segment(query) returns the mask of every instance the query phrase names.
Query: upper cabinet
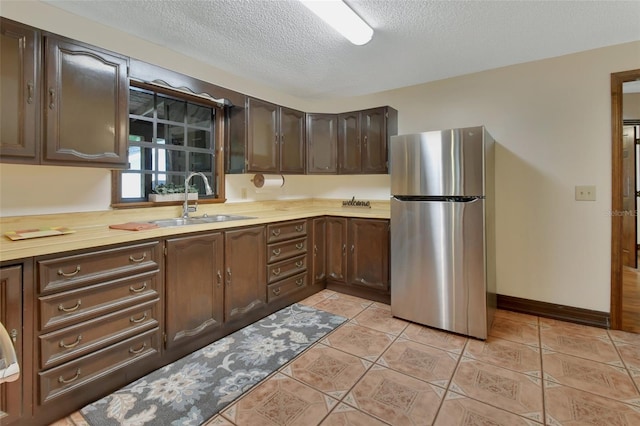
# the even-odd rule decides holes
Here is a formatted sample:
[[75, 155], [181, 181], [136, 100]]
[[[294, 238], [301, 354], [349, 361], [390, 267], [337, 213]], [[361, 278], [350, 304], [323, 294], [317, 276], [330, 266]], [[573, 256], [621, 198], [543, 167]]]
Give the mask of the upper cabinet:
[[305, 154], [305, 136], [304, 113], [253, 98], [248, 98], [248, 122], [247, 142], [248, 146], [247, 159], [247, 172], [260, 172], [298, 174], [303, 174], [305, 170], [304, 166]]
[[388, 172], [388, 143], [391, 136], [397, 134], [397, 111], [390, 107], [381, 107], [371, 109], [340, 114], [338, 116], [338, 174], [375, 174]]
[[0, 64], [1, 121], [0, 146], [0, 161], [41, 164], [80, 165], [84, 166], [118, 168], [127, 167], [128, 83], [128, 58], [89, 45], [53, 35], [7, 19], [0, 19], [2, 60]]
[[311, 113], [307, 115], [307, 174], [336, 174], [337, 170], [338, 116], [334, 114], [323, 114]]
[[127, 161], [128, 83], [127, 72], [128, 58], [55, 36], [47, 35], [45, 39], [44, 126], [44, 143], [43, 163], [79, 163], [94, 166], [100, 164], [112, 167], [126, 167]]
[[17, 162], [37, 163], [39, 154], [38, 121], [40, 86], [39, 61], [40, 45], [40, 36], [38, 30], [4, 19], [0, 19], [0, 50], [2, 58], [0, 62], [0, 91], [1, 95], [0, 112], [0, 155], [2, 161]]

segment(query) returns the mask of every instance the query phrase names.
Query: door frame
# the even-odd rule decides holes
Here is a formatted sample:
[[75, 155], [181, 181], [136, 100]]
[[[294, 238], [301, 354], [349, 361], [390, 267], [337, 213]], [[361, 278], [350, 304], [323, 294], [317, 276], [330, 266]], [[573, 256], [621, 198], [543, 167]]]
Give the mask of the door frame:
[[611, 73], [611, 107], [612, 151], [612, 194], [611, 217], [612, 230], [611, 239], [611, 296], [610, 307], [611, 329], [620, 329], [622, 325], [622, 319], [623, 259], [622, 255], [623, 233], [623, 217], [618, 212], [622, 212], [623, 190], [622, 166], [623, 154], [622, 138], [623, 130], [623, 83], [640, 79], [640, 69]]

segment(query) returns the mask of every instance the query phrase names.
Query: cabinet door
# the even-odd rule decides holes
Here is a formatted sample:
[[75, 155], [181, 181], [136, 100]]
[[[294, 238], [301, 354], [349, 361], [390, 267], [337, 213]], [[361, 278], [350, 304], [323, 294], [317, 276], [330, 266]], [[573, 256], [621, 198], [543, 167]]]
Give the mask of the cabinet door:
[[267, 289], [266, 276], [266, 234], [264, 225], [233, 231], [225, 232], [225, 321], [230, 321], [241, 317], [248, 312], [263, 307], [266, 303], [266, 293]]
[[332, 114], [307, 114], [307, 174], [333, 174], [337, 173], [337, 116]]
[[341, 174], [349, 174], [360, 173], [361, 169], [361, 145], [360, 112], [343, 113], [338, 116], [338, 122], [339, 126], [338, 133], [338, 161], [339, 165], [338, 172]]
[[166, 344], [167, 350], [182, 343], [187, 339], [200, 336], [222, 325], [224, 308], [223, 303], [224, 291], [223, 284], [224, 252], [222, 232], [213, 234], [201, 235], [168, 239], [166, 243], [167, 250], [166, 263], [166, 327], [167, 339]]
[[22, 386], [25, 366], [23, 362], [22, 351], [23, 341], [22, 334], [23, 330], [22, 325], [22, 266], [0, 268], [0, 320], [12, 338], [15, 336], [14, 346], [21, 371], [20, 377], [17, 381], [0, 384], [0, 424], [4, 425], [8, 425], [18, 421], [22, 415]]
[[251, 98], [248, 100], [248, 171], [253, 172], [268, 172], [277, 173], [279, 169], [278, 158], [278, 147], [279, 143], [277, 105]]
[[326, 220], [323, 216], [322, 218], [316, 218], [312, 219], [312, 271], [311, 284], [320, 284], [325, 282], [326, 276], [326, 233], [327, 231]]
[[361, 111], [362, 168], [361, 169], [362, 174], [373, 173], [386, 173], [388, 168], [387, 165], [387, 139], [386, 116], [385, 108], [377, 108], [368, 110]]
[[346, 283], [347, 257], [347, 218], [326, 217], [326, 270], [327, 278], [337, 282]]
[[42, 163], [63, 163], [110, 167], [127, 165], [128, 87], [127, 71], [128, 59], [61, 38], [49, 36], [45, 38], [45, 59], [46, 65], [43, 109], [45, 116], [45, 151]]
[[33, 163], [37, 163], [39, 150], [38, 127], [38, 111], [40, 87], [38, 56], [40, 51], [39, 33], [34, 29], [3, 19], [0, 22], [0, 50], [2, 58], [0, 62], [0, 157], [3, 161], [11, 161]]
[[303, 112], [282, 107], [280, 109], [280, 172], [291, 174], [304, 174], [305, 170], [305, 161], [306, 157], [305, 148], [305, 117]]
[[348, 283], [384, 291], [389, 291], [389, 225], [387, 220], [359, 219], [349, 219], [348, 246]]

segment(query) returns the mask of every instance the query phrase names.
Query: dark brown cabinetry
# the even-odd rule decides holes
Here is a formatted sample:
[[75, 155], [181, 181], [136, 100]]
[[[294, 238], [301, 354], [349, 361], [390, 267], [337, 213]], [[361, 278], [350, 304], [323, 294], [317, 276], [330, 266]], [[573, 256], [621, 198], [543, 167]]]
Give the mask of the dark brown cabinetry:
[[124, 57], [66, 39], [48, 34], [45, 38], [45, 74], [43, 107], [45, 124], [45, 149], [43, 155], [43, 163], [65, 163], [94, 165], [101, 164], [113, 167], [127, 165], [128, 80], [127, 75], [128, 59]]
[[307, 174], [336, 174], [338, 169], [337, 166], [338, 116], [334, 114], [320, 114], [312, 113], [307, 115]]
[[205, 334], [211, 334], [211, 330], [220, 328], [224, 320], [224, 285], [223, 281], [224, 265], [224, 238], [222, 232], [168, 239], [166, 243], [166, 262], [165, 266], [166, 282], [166, 348], [169, 349]]
[[163, 310], [160, 302], [163, 281], [160, 272], [162, 261], [159, 241], [143, 243], [58, 257], [36, 258], [38, 280], [35, 306], [37, 311], [36, 338], [36, 414], [45, 417], [64, 414], [66, 405], [86, 403], [130, 381], [131, 377], [139, 377], [160, 364], [162, 314]]
[[239, 320], [246, 314], [264, 307], [267, 301], [266, 290], [266, 278], [265, 249], [266, 241], [264, 225], [225, 232], [225, 260], [224, 277], [225, 287], [224, 304], [225, 322]]
[[307, 270], [308, 266], [308, 243], [307, 220], [298, 220], [267, 225], [267, 275], [268, 285], [267, 294], [268, 302], [272, 303], [290, 296], [305, 289], [308, 284]]
[[339, 114], [338, 119], [339, 126], [338, 137], [338, 174], [364, 174], [387, 173], [388, 169], [388, 141], [391, 136], [397, 134], [397, 111], [389, 107], [381, 107], [371, 109]]
[[347, 268], [347, 259], [346, 255], [347, 245], [347, 219], [338, 217], [326, 217], [326, 271], [327, 279], [332, 281], [346, 284]]
[[24, 342], [22, 320], [22, 265], [0, 268], [0, 320], [12, 339], [21, 371], [21, 376], [17, 381], [0, 384], [0, 424], [5, 425], [16, 424], [23, 417], [23, 389], [24, 377], [23, 346]]
[[263, 172], [297, 174], [303, 174], [305, 170], [305, 126], [304, 113], [253, 98], [248, 99], [248, 130], [247, 134], [248, 144], [248, 172]]
[[118, 168], [127, 166], [128, 79], [127, 74], [128, 58], [82, 43], [47, 33], [43, 34], [36, 29], [3, 18], [0, 22], [2, 60], [0, 64], [1, 106], [0, 161], [41, 164], [80, 165], [84, 166]]
[[40, 36], [38, 30], [4, 19], [0, 17], [0, 50], [2, 57], [0, 64], [0, 91], [1, 95], [0, 114], [0, 158], [7, 162], [16, 162], [37, 163], [39, 154], [38, 123], [38, 110], [40, 103], [40, 78], [39, 69]]
[[358, 296], [367, 297], [374, 300], [389, 303], [389, 224], [388, 220], [328, 217], [326, 223], [327, 287]]
[[326, 234], [327, 232], [326, 217], [316, 218], [310, 219], [312, 231], [311, 233], [312, 243], [311, 279], [311, 284], [324, 284], [326, 279]]

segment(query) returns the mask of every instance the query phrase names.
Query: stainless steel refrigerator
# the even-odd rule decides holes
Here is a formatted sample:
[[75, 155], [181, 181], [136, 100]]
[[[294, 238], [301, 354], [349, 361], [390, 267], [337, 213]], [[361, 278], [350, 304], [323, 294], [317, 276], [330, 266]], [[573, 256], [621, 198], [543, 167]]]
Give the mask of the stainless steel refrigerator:
[[393, 136], [390, 143], [391, 207], [391, 306], [393, 316], [429, 326], [486, 340], [495, 307], [495, 275], [494, 140], [483, 126], [427, 132], [418, 134]]

